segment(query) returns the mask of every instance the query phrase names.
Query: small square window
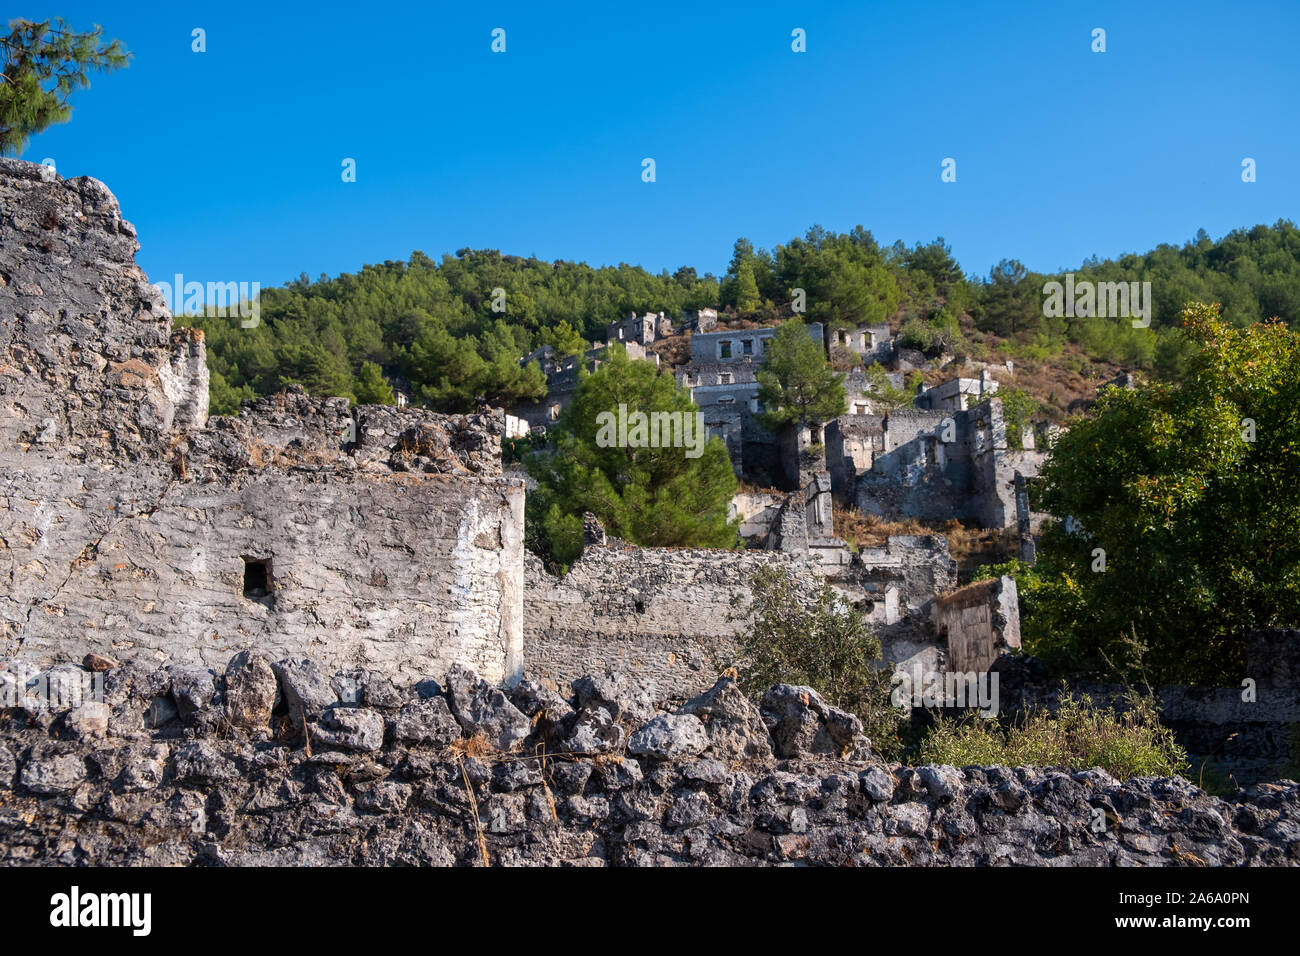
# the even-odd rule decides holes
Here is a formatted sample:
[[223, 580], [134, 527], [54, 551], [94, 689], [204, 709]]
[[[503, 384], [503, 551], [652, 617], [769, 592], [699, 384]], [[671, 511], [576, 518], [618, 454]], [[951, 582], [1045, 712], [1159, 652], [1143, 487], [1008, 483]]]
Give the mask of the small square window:
[[729, 341], [725, 341], [719, 344], [719, 357], [723, 359], [730, 359], [732, 356], [732, 343]]
[[260, 600], [270, 596], [272, 589], [271, 563], [269, 559], [250, 558], [246, 556], [242, 558], [244, 563], [243, 582], [243, 594], [245, 598], [252, 600]]
[[742, 341], [743, 355], [753, 355], [753, 340], [748, 339]]

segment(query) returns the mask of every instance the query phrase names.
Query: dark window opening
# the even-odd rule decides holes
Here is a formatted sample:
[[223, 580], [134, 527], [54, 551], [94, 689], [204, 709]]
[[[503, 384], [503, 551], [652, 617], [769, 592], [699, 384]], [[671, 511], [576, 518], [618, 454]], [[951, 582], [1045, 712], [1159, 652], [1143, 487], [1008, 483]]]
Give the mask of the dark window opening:
[[272, 585], [270, 559], [259, 559], [244, 557], [243, 593], [244, 597], [254, 601], [270, 596]]

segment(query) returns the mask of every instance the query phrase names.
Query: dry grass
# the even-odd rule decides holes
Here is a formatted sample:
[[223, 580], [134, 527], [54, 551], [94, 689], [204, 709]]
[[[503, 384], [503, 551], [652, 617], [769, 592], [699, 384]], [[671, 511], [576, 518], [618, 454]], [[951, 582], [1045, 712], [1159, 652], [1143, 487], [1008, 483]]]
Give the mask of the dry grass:
[[783, 496], [791, 493], [772, 487], [761, 487], [743, 479], [738, 483], [737, 490], [737, 494], [757, 494], [778, 495]]
[[939, 533], [936, 529], [918, 520], [910, 519], [891, 521], [872, 515], [863, 513], [852, 507], [843, 508], [837, 504], [833, 506], [834, 534], [860, 548], [865, 547], [876, 548], [886, 546], [889, 536], [908, 535], [925, 535]]
[[855, 548], [885, 548], [889, 537], [905, 535], [941, 535], [946, 538], [951, 556], [958, 563], [958, 585], [967, 584], [981, 565], [1008, 560], [1018, 552], [1015, 531], [1008, 529], [984, 529], [953, 519], [942, 522], [929, 522], [916, 519], [888, 520], [861, 512], [854, 508], [837, 504], [833, 508], [834, 531], [837, 536], [847, 541]]
[[466, 756], [481, 757], [497, 753], [496, 749], [488, 738], [481, 731], [468, 738], [459, 739], [451, 744], [449, 748], [458, 760]]
[[680, 332], [658, 339], [646, 347], [647, 352], [651, 352], [659, 355], [662, 368], [670, 372], [675, 367], [689, 362], [691, 346], [692, 332]]
[[478, 843], [484, 867], [490, 867], [490, 860], [485, 837], [478, 812], [476, 795], [471, 785], [465, 765], [463, 755], [457, 754], [457, 760], [462, 773], [462, 777], [469, 802]]

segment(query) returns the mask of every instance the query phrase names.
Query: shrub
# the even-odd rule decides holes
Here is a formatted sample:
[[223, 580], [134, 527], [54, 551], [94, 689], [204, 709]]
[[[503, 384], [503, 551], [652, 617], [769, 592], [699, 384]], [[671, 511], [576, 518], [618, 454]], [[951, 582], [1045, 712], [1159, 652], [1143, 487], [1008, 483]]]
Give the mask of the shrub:
[[1066, 694], [1056, 715], [1036, 710], [1004, 730], [994, 721], [973, 718], [957, 719], [941, 717], [920, 745], [919, 761], [957, 766], [984, 765], [1061, 767], [1077, 770], [1099, 767], [1121, 780], [1136, 776], [1173, 776], [1189, 768], [1184, 750], [1174, 741], [1173, 732], [1159, 722], [1157, 705], [1151, 696], [1131, 696], [1122, 714], [1096, 706], [1088, 695]]
[[933, 332], [924, 321], [917, 319], [909, 319], [902, 325], [899, 335], [899, 343], [902, 347], [918, 351], [925, 352], [930, 350], [934, 342]]
[[856, 714], [863, 722], [865, 732], [877, 750], [886, 754], [898, 752], [900, 715], [890, 704], [891, 672], [882, 666], [880, 640], [870, 631], [863, 616], [851, 607], [826, 583], [810, 596], [800, 593], [789, 573], [782, 568], [762, 567], [752, 581], [753, 603], [732, 619], [752, 617], [752, 624], [737, 636], [740, 688], [757, 701], [769, 687], [781, 683], [810, 686], [832, 705]]

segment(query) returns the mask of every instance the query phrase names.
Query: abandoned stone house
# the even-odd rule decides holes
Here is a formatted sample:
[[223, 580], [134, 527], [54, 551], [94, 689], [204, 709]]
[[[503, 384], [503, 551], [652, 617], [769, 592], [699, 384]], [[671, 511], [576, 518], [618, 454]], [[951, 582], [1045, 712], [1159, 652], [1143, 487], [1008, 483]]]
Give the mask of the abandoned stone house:
[[827, 330], [827, 348], [839, 347], [855, 353], [868, 363], [888, 364], [894, 357], [895, 338], [888, 323], [873, 324], [859, 323], [854, 326]]
[[[91, 178], [63, 180], [45, 166], [0, 159], [0, 465], [5, 487], [0, 517], [0, 570], [10, 584], [0, 599], [2, 650], [42, 665], [96, 655], [218, 667], [250, 647], [270, 657], [311, 657], [330, 670], [367, 669], [440, 678], [453, 663], [466, 664], [490, 680], [511, 683], [525, 674], [554, 684], [608, 666], [630, 668], [668, 698], [696, 692], [710, 682], [738, 627], [732, 601], [744, 601], [755, 567], [782, 564], [811, 588], [826, 579], [869, 615], [898, 659], [943, 659], [946, 638], [933, 636], [934, 597], [956, 583], [943, 538], [892, 538], [884, 548], [852, 553], [832, 533], [830, 476], [824, 472], [744, 519], [763, 549], [697, 551], [592, 545], [562, 579], [542, 570], [523, 548], [524, 482], [501, 471], [501, 441], [511, 421], [500, 409], [457, 417], [412, 407], [360, 406], [292, 391], [246, 403], [238, 416], [208, 418], [206, 349], [200, 331], [174, 327], [163, 298], [135, 263], [136, 236], [107, 187]], [[559, 362], [554, 375], [577, 371]]]
[[706, 332], [716, 327], [718, 320], [717, 310], [713, 308], [702, 308], [698, 309], [683, 309], [678, 327], [681, 331]]
[[[518, 402], [510, 410], [510, 416], [527, 424], [529, 430], [536, 430], [544, 434], [546, 428], [558, 420], [563, 411], [571, 404], [576, 391], [581, 370], [594, 371], [606, 360], [608, 349], [608, 345], [589, 349], [581, 355], [559, 356], [552, 346], [544, 346], [524, 357], [520, 364], [538, 363], [546, 378], [546, 392], [538, 401]], [[658, 366], [658, 355], [648, 352], [634, 340], [623, 343], [630, 359], [651, 361]]]
[[[1048, 453], [1034, 448], [1032, 437], [1026, 440], [1027, 448], [1009, 448], [1001, 401], [995, 395], [968, 409], [903, 407], [883, 415], [843, 416], [825, 426], [826, 462], [837, 496], [854, 504], [861, 512], [889, 519], [910, 518], [939, 521], [955, 518], [990, 528], [1007, 528], [1017, 526], [1015, 479], [1017, 472], [1027, 479], [1036, 477]], [[1034, 512], [1030, 517], [1035, 530], [1045, 516]]]
[[632, 344], [643, 346], [651, 344], [658, 339], [671, 335], [673, 331], [671, 320], [667, 318], [663, 312], [647, 313], [639, 316], [635, 313], [624, 319], [610, 323], [607, 328], [606, 338], [609, 343], [617, 342], [625, 345]]
[[932, 411], [964, 411], [998, 391], [998, 382], [994, 380], [988, 371], [984, 369], [979, 378], [955, 378], [928, 389], [919, 386], [913, 405], [917, 408]]

